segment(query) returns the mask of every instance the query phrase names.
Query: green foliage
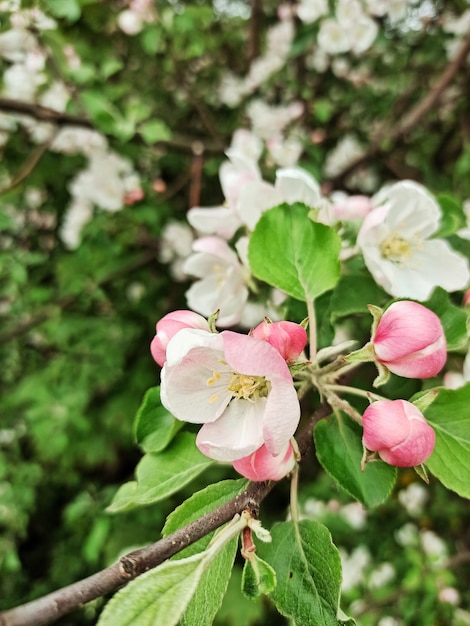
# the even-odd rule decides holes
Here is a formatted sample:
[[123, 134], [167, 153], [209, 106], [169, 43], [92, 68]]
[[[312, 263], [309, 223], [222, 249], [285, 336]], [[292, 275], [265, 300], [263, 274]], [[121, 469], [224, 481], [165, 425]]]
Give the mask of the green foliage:
[[470, 382], [460, 389], [454, 390], [442, 389], [437, 397], [424, 413], [427, 419], [436, 432], [436, 445], [430, 458], [426, 461], [426, 465], [429, 469], [447, 488], [451, 489], [463, 497], [470, 498], [470, 467], [466, 461], [470, 452], [470, 418], [468, 410], [470, 398]]
[[271, 595], [280, 613], [290, 618], [299, 626], [309, 626], [313, 623], [323, 626], [339, 626], [337, 616], [341, 575], [341, 567], [338, 553], [332, 542], [330, 533], [324, 526], [312, 521], [303, 521], [298, 524], [291, 522], [278, 523], [271, 529], [272, 543], [259, 545], [259, 552], [262, 559], [266, 560], [276, 572], [277, 584]]
[[160, 401], [160, 387], [153, 387], [147, 390], [142, 403], [136, 415], [134, 426], [135, 437], [137, 442], [145, 452], [160, 452], [166, 448], [176, 434], [184, 424], [172, 416], [162, 405]]
[[242, 590], [245, 596], [249, 598], [255, 598], [262, 594], [268, 594], [272, 593], [277, 583], [276, 573], [273, 568], [254, 553], [253, 552], [249, 559], [246, 560], [243, 570], [242, 579]]
[[158, 453], [148, 453], [141, 460], [136, 469], [136, 480], [123, 484], [119, 489], [107, 510], [113, 513], [128, 510], [134, 507], [148, 505], [159, 501], [178, 491], [210, 466], [214, 462], [201, 454], [195, 444], [195, 435], [183, 431], [166, 449]]
[[346, 415], [339, 413], [319, 422], [315, 427], [314, 434], [317, 457], [324, 468], [338, 483], [344, 490], [368, 508], [373, 508], [383, 503], [391, 493], [396, 479], [397, 469], [380, 461], [369, 462], [362, 472], [361, 467], [361, 460], [363, 455], [362, 436], [362, 428]]
[[250, 239], [249, 250], [250, 267], [256, 277], [282, 290], [299, 300], [313, 299], [334, 287], [339, 280], [340, 270], [339, 260], [340, 238], [332, 228], [313, 221], [309, 216], [309, 208], [302, 204], [298, 203], [292, 205], [282, 204], [263, 213]]

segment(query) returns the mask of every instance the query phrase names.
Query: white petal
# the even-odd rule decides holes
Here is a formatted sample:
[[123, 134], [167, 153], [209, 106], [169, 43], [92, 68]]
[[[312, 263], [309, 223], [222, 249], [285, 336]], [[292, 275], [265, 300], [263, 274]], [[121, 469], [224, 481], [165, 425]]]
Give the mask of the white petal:
[[226, 239], [230, 239], [241, 224], [240, 220], [233, 210], [225, 207], [214, 207], [210, 208], [194, 207], [187, 212], [187, 218], [192, 227], [202, 234], [213, 234], [218, 235]]
[[389, 201], [389, 209], [385, 218], [387, 227], [394, 232], [406, 239], [413, 238], [426, 239], [438, 230], [441, 216], [441, 211], [434, 197], [422, 186], [412, 181], [403, 181], [393, 185], [388, 189], [387, 194]]
[[247, 225], [250, 230], [254, 229], [260, 217], [262, 212], [281, 203], [283, 200], [279, 192], [271, 185], [263, 181], [249, 183], [241, 190], [237, 205], [237, 211], [242, 221]]
[[321, 203], [321, 197], [320, 188], [316, 180], [306, 171], [300, 168], [283, 168], [276, 171], [276, 182], [275, 186], [282, 196], [283, 200], [288, 203], [302, 202], [310, 207], [319, 207]]
[[197, 445], [202, 452], [211, 458], [221, 461], [230, 462], [245, 457], [259, 448], [263, 443], [263, 416], [267, 398], [261, 398], [254, 403], [243, 399], [234, 399], [228, 406], [221, 417], [215, 422], [205, 424], [200, 430], [197, 437]]

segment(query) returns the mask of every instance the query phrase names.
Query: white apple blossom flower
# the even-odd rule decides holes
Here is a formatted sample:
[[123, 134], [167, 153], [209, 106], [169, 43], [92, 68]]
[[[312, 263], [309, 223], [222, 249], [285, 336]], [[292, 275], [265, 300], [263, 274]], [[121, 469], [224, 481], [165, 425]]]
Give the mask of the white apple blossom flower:
[[81, 233], [85, 225], [92, 219], [93, 213], [93, 205], [85, 200], [76, 199], [68, 206], [59, 230], [59, 236], [66, 248], [73, 250], [79, 247], [81, 240]]
[[423, 301], [430, 297], [434, 288], [439, 286], [451, 292], [464, 289], [470, 281], [470, 270], [468, 260], [453, 250], [447, 242], [441, 239], [431, 239], [432, 235], [438, 230], [441, 212], [436, 200], [420, 185], [411, 181], [402, 181], [391, 186], [386, 193], [386, 202], [369, 213], [365, 218], [357, 239], [358, 245], [362, 252], [367, 267], [378, 284], [394, 297], [407, 298]]
[[342, 582], [341, 587], [343, 592], [346, 592], [358, 585], [364, 580], [365, 574], [371, 560], [370, 553], [366, 547], [361, 545], [357, 547], [349, 554], [342, 548], [339, 548], [339, 554], [341, 559], [342, 571]]
[[351, 44], [348, 35], [347, 29], [337, 20], [333, 18], [329, 18], [322, 21], [321, 23], [317, 41], [319, 46], [327, 53], [333, 55], [349, 51], [351, 48]]
[[329, 9], [327, 0], [301, 0], [297, 6], [297, 14], [300, 20], [305, 23], [309, 24], [314, 22], [324, 15], [328, 13]]
[[398, 494], [398, 499], [409, 515], [413, 517], [417, 517], [423, 513], [424, 506], [429, 498], [429, 493], [424, 487], [417, 483], [412, 483], [406, 488], [401, 490]]
[[246, 280], [246, 271], [241, 264], [235, 252], [230, 248], [225, 240], [219, 237], [211, 236], [197, 239], [193, 245], [193, 253], [186, 260], [183, 267], [185, 273], [200, 278], [185, 292], [189, 308], [207, 317], [219, 310], [218, 326], [225, 327], [237, 324], [248, 298], [248, 290], [245, 284]]
[[241, 459], [260, 449], [264, 445], [270, 455], [276, 456], [284, 452], [297, 427], [300, 416], [300, 407], [292, 377], [284, 359], [276, 349], [264, 340], [230, 331], [224, 331], [219, 334], [192, 328], [183, 328], [172, 337], [166, 347], [166, 359], [161, 374], [161, 403], [178, 419], [192, 423], [204, 424], [198, 434], [196, 442], [202, 453], [218, 461], [231, 462]]

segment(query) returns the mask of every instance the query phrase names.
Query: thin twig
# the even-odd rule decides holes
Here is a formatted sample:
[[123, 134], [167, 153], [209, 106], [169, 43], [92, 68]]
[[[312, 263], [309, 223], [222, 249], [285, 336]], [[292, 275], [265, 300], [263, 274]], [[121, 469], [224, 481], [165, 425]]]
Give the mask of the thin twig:
[[[260, 504], [277, 483], [271, 481], [259, 482], [251, 483], [245, 492], [193, 522], [153, 544], [125, 555], [115, 564], [93, 575], [38, 599], [12, 609], [0, 613], [0, 626], [39, 626], [51, 623], [60, 617], [67, 614], [92, 600], [115, 591], [136, 577], [161, 563], [232, 519], [236, 513], [240, 513], [248, 507], [256, 512]], [[331, 412], [327, 404], [322, 404], [303, 426], [297, 438], [300, 453], [304, 459], [312, 444], [312, 427]]]
[[396, 143], [415, 128], [431, 109], [433, 109], [446, 89], [450, 84], [470, 52], [470, 31], [456, 56], [445, 68], [437, 81], [430, 91], [398, 122], [389, 125], [376, 135], [367, 151], [349, 164], [341, 171], [331, 179], [332, 186], [336, 185], [362, 165], [384, 152], [391, 152], [389, 147], [386, 151], [382, 147], [382, 143], [386, 139], [389, 146], [394, 147]]

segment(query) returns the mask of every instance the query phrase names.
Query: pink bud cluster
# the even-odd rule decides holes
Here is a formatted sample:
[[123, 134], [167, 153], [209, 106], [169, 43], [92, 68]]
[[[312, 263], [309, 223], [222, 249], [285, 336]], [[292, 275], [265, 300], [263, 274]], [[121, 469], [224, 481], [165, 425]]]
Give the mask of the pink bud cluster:
[[288, 365], [296, 361], [305, 348], [307, 337], [304, 327], [291, 322], [261, 322], [248, 336], [229, 331], [213, 334], [206, 319], [195, 313], [183, 310], [169, 313], [156, 324], [156, 334], [151, 343], [151, 355], [162, 368], [161, 383], [161, 399], [165, 407], [178, 419], [203, 425], [198, 434], [196, 444], [205, 455], [220, 461], [229, 461], [240, 474], [254, 481], [279, 480], [291, 471], [296, 463], [291, 440], [300, 419], [300, 408]]

